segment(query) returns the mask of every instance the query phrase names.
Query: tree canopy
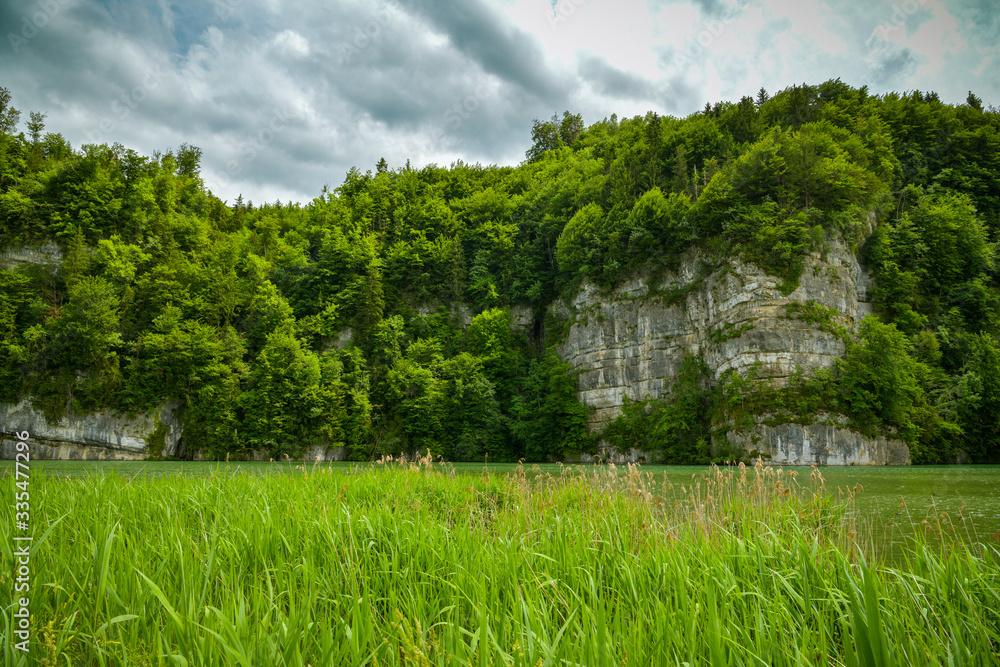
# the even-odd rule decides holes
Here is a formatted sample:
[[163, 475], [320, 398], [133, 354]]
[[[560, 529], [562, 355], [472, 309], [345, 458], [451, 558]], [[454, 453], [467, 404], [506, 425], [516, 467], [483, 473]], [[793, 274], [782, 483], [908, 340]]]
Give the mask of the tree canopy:
[[[56, 270], [40, 265], [0, 270], [0, 400], [31, 396], [50, 416], [101, 409], [135, 413], [171, 400], [180, 404], [187, 452], [299, 454], [311, 445], [346, 446], [357, 459], [419, 448], [450, 459], [549, 460], [594, 448], [572, 370], [554, 354], [550, 306], [588, 281], [606, 291], [639, 273], [668, 269], [694, 249], [723, 258], [739, 256], [795, 287], [807, 255], [833, 234], [856, 246], [871, 271], [877, 319], [865, 323], [815, 399], [865, 428], [885, 428], [908, 439], [918, 461], [1000, 460], [997, 338], [1000, 316], [995, 250], [1000, 230], [1000, 114], [971, 94], [965, 105], [948, 105], [924, 91], [876, 96], [836, 80], [714, 104], [684, 119], [657, 115], [604, 119], [588, 126], [571, 111], [533, 124], [525, 162], [516, 167], [455, 164], [351, 169], [340, 186], [305, 203], [224, 202], [206, 189], [200, 175], [201, 150], [192, 145], [145, 157], [118, 144], [71, 147], [60, 134], [46, 131], [45, 113], [31, 112], [24, 126], [7, 90], [0, 89], [0, 249], [54, 242], [64, 257]], [[633, 405], [609, 439], [644, 432], [668, 460], [697, 462], [714, 456], [722, 388], [698, 375], [702, 366], [691, 360], [666, 405]]]

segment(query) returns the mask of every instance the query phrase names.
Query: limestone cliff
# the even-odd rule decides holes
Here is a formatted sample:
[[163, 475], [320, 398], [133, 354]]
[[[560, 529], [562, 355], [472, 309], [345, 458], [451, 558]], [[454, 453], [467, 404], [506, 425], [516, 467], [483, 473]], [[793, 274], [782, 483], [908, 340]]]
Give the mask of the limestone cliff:
[[62, 253], [59, 247], [53, 243], [45, 243], [36, 247], [26, 246], [7, 248], [0, 250], [0, 268], [7, 269], [13, 269], [28, 266], [39, 266], [47, 268], [52, 271], [57, 270], [62, 259]]
[[129, 418], [99, 413], [77, 416], [66, 416], [51, 424], [41, 412], [33, 408], [26, 398], [15, 404], [0, 404], [0, 459], [13, 459], [15, 455], [16, 433], [26, 431], [30, 434], [31, 459], [140, 460], [152, 455], [161, 456], [177, 455], [181, 434], [181, 426], [177, 419], [175, 406], [169, 405], [155, 413]]
[[[790, 303], [812, 301], [838, 312], [839, 324], [851, 330], [871, 309], [867, 299], [869, 279], [854, 253], [840, 240], [828, 240], [825, 253], [809, 256], [798, 286], [787, 295], [780, 290], [779, 279], [735, 258], [721, 263], [693, 251], [683, 259], [675, 273], [660, 281], [660, 287], [651, 294], [645, 278], [636, 278], [607, 295], [586, 283], [569, 306], [562, 305], [560, 315], [571, 319], [568, 335], [556, 348], [557, 353], [579, 371], [580, 399], [594, 409], [590, 423], [593, 430], [618, 415], [625, 395], [631, 399], [662, 398], [686, 353], [701, 354], [716, 381], [734, 370], [744, 374], [753, 364], [759, 364], [758, 376], [781, 384], [798, 368], [807, 373], [830, 365], [846, 351], [843, 340], [805, 321], [787, 317], [786, 308]], [[751, 433], [730, 432], [730, 442], [767, 453], [775, 463], [860, 464], [909, 463], [909, 454], [904, 443], [894, 440], [877, 443], [833, 420], [821, 426], [756, 426]]]
[[816, 422], [806, 425], [788, 423], [771, 426], [760, 425], [746, 432], [730, 432], [729, 440], [749, 451], [755, 448], [761, 451], [771, 453], [772, 461], [790, 465], [808, 465], [814, 463], [829, 465], [906, 465], [910, 464], [908, 447], [903, 442], [882, 436], [868, 437], [846, 428], [843, 418], [827, 415], [816, 415]]

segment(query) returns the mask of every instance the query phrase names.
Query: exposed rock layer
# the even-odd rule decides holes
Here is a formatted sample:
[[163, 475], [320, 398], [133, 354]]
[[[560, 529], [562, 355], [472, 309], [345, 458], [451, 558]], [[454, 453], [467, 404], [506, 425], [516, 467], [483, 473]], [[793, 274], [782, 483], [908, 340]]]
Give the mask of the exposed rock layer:
[[53, 243], [46, 243], [36, 247], [28, 246], [8, 248], [0, 251], [0, 268], [7, 269], [13, 269], [25, 266], [42, 266], [53, 270], [57, 269], [62, 259], [62, 253], [59, 247]]
[[[590, 425], [595, 430], [619, 414], [625, 396], [634, 400], [665, 397], [686, 353], [701, 354], [715, 381], [736, 371], [745, 376], [753, 365], [759, 364], [758, 376], [782, 384], [798, 369], [808, 373], [831, 365], [846, 351], [842, 340], [812, 324], [788, 316], [785, 309], [790, 303], [812, 301], [839, 312], [837, 323], [852, 330], [871, 309], [866, 301], [869, 279], [853, 252], [841, 241], [829, 240], [826, 253], [810, 255], [797, 288], [786, 296], [779, 289], [779, 279], [736, 259], [713, 267], [704, 256], [690, 252], [675, 272], [661, 281], [658, 293], [650, 294], [645, 278], [634, 279], [610, 294], [601, 294], [594, 286], [585, 284], [570, 305], [559, 314], [574, 319], [566, 339], [556, 347], [559, 355], [579, 371], [580, 399], [593, 408]], [[743, 445], [755, 439], [757, 448], [778, 463], [883, 464], [910, 462], [905, 444], [896, 440], [879, 444], [838, 424], [821, 427], [756, 427], [753, 434], [731, 433], [731, 442]]]
[[844, 427], [824, 415], [814, 423], [807, 425], [789, 423], [772, 426], [759, 425], [748, 432], [729, 434], [730, 443], [741, 445], [746, 451], [758, 450], [770, 454], [772, 462], [790, 465], [908, 465], [910, 461], [909, 450], [902, 441], [883, 437], [868, 437]]
[[[175, 415], [176, 409], [173, 405], [164, 406], [159, 412], [130, 418], [98, 413], [80, 416], [65, 416], [56, 423], [49, 423], [43, 414], [31, 406], [30, 400], [25, 399], [16, 404], [0, 404], [0, 459], [15, 459], [16, 433], [28, 431], [31, 459], [124, 460], [146, 459], [149, 454], [161, 456], [177, 455], [181, 434], [181, 427]], [[149, 451], [151, 439], [162, 443], [162, 448], [154, 453]]]

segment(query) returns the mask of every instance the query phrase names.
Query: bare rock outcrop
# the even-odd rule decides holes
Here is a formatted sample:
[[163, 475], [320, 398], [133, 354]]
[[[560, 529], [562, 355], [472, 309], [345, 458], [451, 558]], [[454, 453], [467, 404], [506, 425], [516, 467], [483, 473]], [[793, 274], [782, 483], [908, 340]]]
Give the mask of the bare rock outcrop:
[[0, 269], [14, 269], [26, 266], [42, 266], [54, 271], [58, 268], [63, 256], [60, 247], [53, 243], [47, 243], [36, 246], [24, 246], [7, 248], [0, 250]]
[[[608, 295], [585, 283], [569, 306], [560, 304], [557, 314], [571, 319], [569, 333], [555, 350], [579, 372], [579, 399], [593, 408], [590, 426], [596, 430], [619, 414], [625, 396], [633, 400], [664, 397], [686, 354], [701, 354], [716, 382], [734, 371], [744, 375], [756, 364], [759, 376], [781, 385], [798, 369], [806, 373], [831, 366], [846, 351], [843, 339], [819, 326], [787, 315], [788, 304], [811, 301], [837, 312], [836, 323], [852, 331], [871, 308], [866, 298], [870, 280], [853, 251], [842, 241], [830, 239], [824, 252], [809, 256], [798, 286], [788, 294], [783, 293], [779, 279], [735, 258], [720, 265], [693, 251], [682, 260], [675, 274], [662, 278], [656, 291], [651, 292], [645, 278], [635, 278]], [[886, 464], [909, 463], [909, 456], [904, 443], [894, 440], [879, 444], [837, 422], [821, 426], [757, 426], [752, 434], [732, 432], [730, 441], [769, 454], [775, 463]]]
[[909, 450], [903, 441], [882, 436], [869, 437], [847, 428], [843, 421], [826, 415], [820, 415], [813, 423], [805, 425], [794, 423], [787, 423], [771, 426], [759, 425], [748, 431], [729, 433], [730, 442], [741, 446], [747, 451], [756, 450], [769, 453], [772, 461], [788, 465], [910, 465]]
[[32, 406], [28, 398], [14, 404], [0, 404], [0, 459], [15, 459], [16, 433], [29, 432], [30, 454], [32, 459], [107, 460], [139, 460], [154, 456], [174, 456], [180, 454], [181, 426], [177, 418], [175, 405], [169, 404], [155, 412], [133, 417], [125, 417], [98, 412], [80, 416], [66, 415], [54, 423], [48, 421], [43, 414]]

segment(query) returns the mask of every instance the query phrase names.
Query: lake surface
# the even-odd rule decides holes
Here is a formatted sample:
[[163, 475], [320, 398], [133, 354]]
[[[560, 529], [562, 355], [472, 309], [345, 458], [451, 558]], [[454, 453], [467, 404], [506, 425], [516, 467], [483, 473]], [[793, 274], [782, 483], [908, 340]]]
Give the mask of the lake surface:
[[[860, 484], [863, 489], [856, 499], [859, 514], [871, 522], [877, 530], [891, 536], [911, 532], [912, 527], [945, 511], [957, 528], [977, 541], [1000, 541], [1000, 466], [944, 466], [882, 467], [820, 467], [829, 490], [853, 488]], [[204, 476], [217, 472], [256, 474], [299, 474], [303, 465], [311, 468], [313, 463], [289, 462], [278, 463], [254, 462], [229, 463], [160, 461], [142, 462], [58, 461], [32, 461], [31, 474], [44, 474], [52, 476], [73, 476], [114, 472], [126, 476], [157, 476], [177, 474]], [[642, 466], [641, 470], [680, 484], [705, 471], [705, 467], [687, 466]], [[458, 474], [481, 475], [487, 468], [491, 474], [502, 474], [515, 468], [514, 464], [459, 463], [453, 465]], [[324, 463], [320, 465], [348, 471], [353, 467], [370, 465], [362, 463]], [[539, 471], [556, 474], [564, 468], [557, 464], [537, 465]], [[809, 468], [798, 467], [800, 484], [809, 485]], [[0, 461], [0, 470], [14, 468], [14, 461]], [[531, 475], [537, 466], [525, 465], [526, 472]]]

